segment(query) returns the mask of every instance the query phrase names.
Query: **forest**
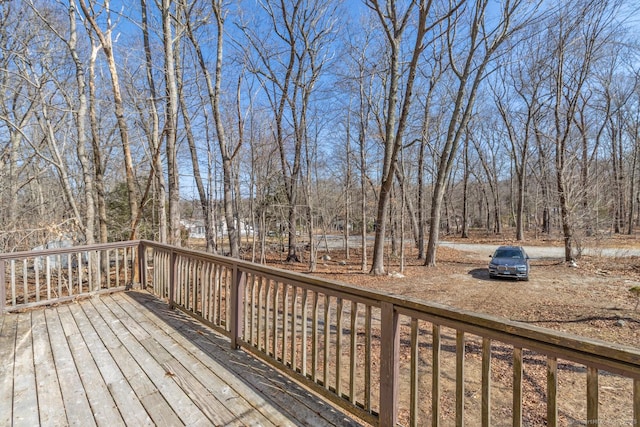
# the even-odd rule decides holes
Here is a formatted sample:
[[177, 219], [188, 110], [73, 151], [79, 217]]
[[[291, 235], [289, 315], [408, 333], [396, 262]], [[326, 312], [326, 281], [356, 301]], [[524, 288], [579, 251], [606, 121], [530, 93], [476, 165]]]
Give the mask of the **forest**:
[[452, 233], [464, 237], [476, 229], [520, 242], [532, 235], [558, 234], [564, 242], [566, 262], [574, 259], [586, 237], [635, 233], [640, 221], [640, 8], [634, 0], [583, 0], [552, 2], [531, 0], [5, 0], [0, 5], [0, 253], [28, 249], [62, 239], [85, 244], [143, 238], [180, 246], [199, 229], [206, 251], [263, 262], [272, 241], [281, 241], [288, 262], [307, 262], [313, 272], [322, 235], [339, 235], [345, 242], [358, 240], [362, 271], [385, 275], [387, 256], [410, 244], [426, 267], [435, 266], [439, 239]]

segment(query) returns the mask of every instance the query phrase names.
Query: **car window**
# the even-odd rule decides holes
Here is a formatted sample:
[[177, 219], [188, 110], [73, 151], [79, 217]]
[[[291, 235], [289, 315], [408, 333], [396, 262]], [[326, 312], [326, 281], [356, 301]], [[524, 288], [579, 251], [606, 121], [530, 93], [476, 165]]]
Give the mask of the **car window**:
[[494, 256], [496, 258], [505, 258], [522, 259], [523, 257], [522, 252], [517, 250], [497, 250]]

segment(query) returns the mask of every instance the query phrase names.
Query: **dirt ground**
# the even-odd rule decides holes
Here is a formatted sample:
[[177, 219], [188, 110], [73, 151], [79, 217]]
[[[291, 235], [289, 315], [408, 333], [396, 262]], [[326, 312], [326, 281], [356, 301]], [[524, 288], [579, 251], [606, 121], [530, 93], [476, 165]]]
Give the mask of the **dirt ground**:
[[[585, 252], [591, 255], [578, 257], [575, 267], [566, 264], [560, 254], [562, 249], [560, 239], [531, 239], [518, 243], [526, 248], [532, 258], [530, 281], [489, 279], [487, 269], [491, 248], [501, 244], [517, 244], [512, 241], [495, 237], [463, 239], [446, 236], [447, 245], [437, 248], [437, 267], [425, 267], [409, 247], [401, 274], [374, 277], [361, 271], [359, 250], [352, 249], [347, 260], [344, 250], [330, 250], [328, 259], [322, 259], [326, 252], [320, 252], [316, 275], [372, 289], [381, 289], [398, 295], [409, 296], [458, 308], [501, 317], [530, 324], [635, 347], [640, 347], [640, 305], [636, 306], [638, 299], [628, 289], [640, 285], [640, 257], [628, 255], [640, 249], [640, 241], [634, 236], [621, 236], [583, 242]], [[399, 257], [391, 257], [386, 263], [388, 272], [400, 273]], [[543, 248], [556, 248], [555, 256], [534, 256]], [[308, 264], [282, 266], [308, 272]]]
[[[388, 276], [375, 277], [361, 270], [360, 250], [350, 249], [349, 258], [338, 243], [331, 249], [319, 252], [316, 275], [370, 289], [376, 289], [476, 312], [633, 347], [640, 348], [640, 304], [630, 289], [640, 285], [640, 241], [634, 236], [619, 236], [582, 242], [581, 255], [572, 266], [564, 262], [562, 240], [533, 238], [518, 243], [507, 238], [476, 236], [468, 240], [446, 235], [437, 252], [437, 267], [426, 267], [417, 258], [415, 250], [407, 246], [403, 270], [397, 256], [385, 259]], [[559, 392], [562, 398], [559, 414], [559, 426], [586, 426], [585, 371], [564, 362], [559, 380]], [[630, 403], [632, 383], [603, 373], [600, 377], [600, 426], [633, 425]], [[545, 388], [546, 384], [545, 358], [529, 355], [526, 362], [526, 379], [524, 384], [523, 423], [527, 426], [546, 426]], [[494, 248], [503, 244], [518, 244], [524, 246], [531, 258], [530, 281], [489, 279], [487, 265]], [[492, 369], [492, 426], [511, 426], [511, 383], [512, 367], [509, 360], [495, 360]], [[465, 419], [472, 425], [478, 425], [480, 410], [480, 351], [471, 351], [468, 343], [466, 364]], [[455, 382], [447, 386], [443, 385], [442, 418], [444, 425], [454, 425]], [[292, 264], [274, 263], [279, 267], [308, 272], [308, 258], [300, 263]], [[450, 360], [441, 367], [455, 373], [455, 354], [444, 353]], [[418, 416], [426, 424], [430, 420], [428, 407]], [[429, 376], [425, 373], [423, 388], [429, 390]], [[407, 425], [406, 413], [402, 413], [402, 422]]]

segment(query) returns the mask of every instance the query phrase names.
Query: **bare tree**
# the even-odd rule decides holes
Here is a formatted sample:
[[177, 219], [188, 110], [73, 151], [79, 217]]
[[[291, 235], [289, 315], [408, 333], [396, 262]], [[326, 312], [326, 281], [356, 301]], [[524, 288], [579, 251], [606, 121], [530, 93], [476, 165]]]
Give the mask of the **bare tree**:
[[640, 101], [638, 98], [638, 85], [639, 81], [638, 71], [635, 71], [633, 76], [634, 88], [633, 95], [626, 107], [625, 130], [632, 144], [629, 175], [629, 191], [628, 195], [629, 199], [628, 220], [628, 225], [627, 234], [632, 235], [634, 230], [634, 223], [636, 226], [639, 221], [634, 218], [637, 207], [636, 204], [640, 197], [638, 190], [637, 178], [639, 174], [638, 168], [640, 164], [640, 107]]
[[440, 154], [437, 170], [431, 207], [431, 224], [425, 262], [426, 266], [435, 266], [441, 211], [447, 180], [452, 168], [460, 140], [471, 116], [479, 85], [487, 75], [487, 67], [502, 44], [534, 18], [538, 3], [521, 0], [503, 2], [498, 16], [488, 19], [487, 15], [488, 1], [476, 2], [458, 10], [450, 17], [446, 35], [448, 42], [448, 52], [450, 60], [450, 66], [457, 80], [455, 98], [448, 120], [448, 126], [444, 145]]
[[29, 227], [29, 219], [20, 207], [20, 189], [28, 187], [30, 182], [34, 180], [35, 174], [31, 173], [32, 156], [22, 149], [25, 137], [23, 132], [31, 121], [38, 107], [38, 101], [32, 95], [32, 86], [29, 80], [21, 77], [24, 66], [23, 62], [28, 62], [28, 48], [38, 34], [30, 24], [31, 20], [28, 16], [26, 8], [11, 7], [8, 4], [0, 8], [0, 76], [0, 115], [1, 132], [5, 135], [0, 144], [0, 226], [3, 232], [1, 241], [8, 250], [19, 244], [20, 238], [17, 234], [19, 229]]
[[164, 70], [166, 91], [165, 122], [164, 131], [167, 166], [169, 206], [169, 231], [168, 242], [175, 245], [181, 245], [180, 218], [180, 197], [179, 168], [177, 156], [177, 136], [178, 114], [179, 109], [174, 46], [175, 41], [173, 31], [173, 0], [162, 0], [161, 12], [162, 18], [164, 57]]
[[151, 156], [151, 167], [152, 171], [147, 184], [147, 188], [152, 184], [151, 179], [155, 180], [155, 189], [157, 195], [158, 233], [160, 242], [167, 242], [167, 235], [166, 184], [164, 176], [164, 169], [160, 155], [161, 151], [161, 138], [159, 108], [160, 99], [154, 74], [154, 59], [150, 40], [151, 36], [151, 31], [149, 21], [149, 9], [147, 4], [147, 0], [140, 0], [141, 12], [141, 26], [145, 56], [145, 72], [147, 84], [149, 92], [149, 99], [141, 100], [138, 110], [141, 117], [148, 116], [148, 122], [144, 129], [147, 139]]
[[[213, 0], [211, 4], [216, 29], [215, 68], [213, 75], [210, 71], [198, 39], [195, 34], [191, 17], [187, 21], [187, 35], [194, 49], [200, 69], [205, 79], [208, 98], [214, 121], [222, 165], [223, 181], [223, 200], [224, 212], [230, 247], [230, 256], [239, 258], [239, 239], [240, 235], [237, 222], [237, 213], [233, 200], [233, 163], [241, 147], [241, 139], [235, 144], [231, 144], [227, 135], [221, 112], [221, 90], [223, 75], [223, 50], [225, 31], [224, 27], [226, 11], [224, 2], [220, 0]], [[197, 173], [195, 173], [201, 200], [204, 193], [201, 182]], [[194, 168], [198, 167], [194, 162]]]
[[427, 83], [425, 93], [421, 94], [419, 97], [423, 105], [423, 116], [421, 124], [420, 139], [417, 168], [418, 172], [417, 178], [418, 230], [417, 244], [418, 252], [418, 259], [425, 259], [425, 250], [426, 202], [427, 202], [425, 176], [428, 150], [429, 146], [439, 139], [438, 131], [434, 129], [432, 119], [433, 109], [433, 101], [438, 87], [438, 83], [445, 73], [446, 68], [446, 64], [444, 60], [445, 50], [441, 45], [443, 39], [438, 39], [433, 42], [429, 53], [431, 59], [426, 67], [422, 67], [421, 70]]
[[128, 125], [125, 116], [124, 102], [122, 97], [117, 64], [113, 49], [112, 38], [113, 27], [111, 17], [110, 3], [109, 0], [105, 0], [102, 5], [102, 11], [106, 16], [106, 28], [102, 29], [97, 20], [97, 16], [101, 13], [95, 10], [96, 5], [91, 2], [88, 6], [86, 0], [78, 0], [84, 15], [90, 27], [99, 39], [109, 70], [113, 95], [115, 117], [117, 121], [123, 152], [125, 175], [128, 193], [131, 229], [130, 238], [136, 238], [137, 232], [134, 226], [139, 214], [138, 204], [139, 194], [133, 169], [133, 162], [130, 145]]
[[572, 152], [572, 133], [574, 129], [574, 120], [585, 85], [592, 72], [592, 68], [605, 45], [617, 5], [613, 2], [586, 0], [559, 9], [548, 42], [551, 48], [551, 55], [552, 100], [549, 109], [553, 119], [552, 131], [550, 137], [555, 146], [555, 164], [556, 186], [560, 207], [566, 261], [574, 260], [574, 224], [572, 216], [572, 207], [569, 160]]
[[299, 187], [302, 168], [302, 150], [308, 132], [307, 112], [313, 91], [328, 58], [322, 55], [324, 46], [332, 32], [334, 8], [331, 2], [324, 2], [317, 0], [291, 0], [277, 4], [269, 2], [261, 3], [262, 9], [276, 38], [270, 41], [274, 44], [269, 46], [263, 35], [256, 33], [255, 28], [246, 27], [242, 28], [252, 49], [247, 55], [252, 71], [260, 80], [274, 115], [275, 127], [273, 134], [279, 152], [283, 182], [289, 206], [287, 219], [288, 247], [287, 262], [298, 262], [297, 235]]
[[[413, 99], [413, 90], [420, 58], [426, 46], [424, 38], [431, 29], [435, 27], [442, 17], [437, 17], [430, 22], [432, 2], [424, 0], [412, 1], [403, 11], [394, 1], [389, 1], [384, 4], [377, 0], [366, 0], [365, 4], [371, 9], [378, 19], [385, 37], [389, 56], [389, 80], [385, 99], [386, 107], [384, 129], [383, 133], [384, 157], [381, 173], [380, 190], [377, 206], [375, 237], [371, 273], [375, 275], [385, 274], [384, 261], [384, 245], [391, 193], [396, 174], [398, 156], [401, 149]], [[418, 10], [414, 42], [410, 50], [410, 58], [401, 90], [400, 85], [402, 75], [400, 65], [404, 60], [401, 55], [403, 38], [413, 16], [414, 10]]]
[[[494, 100], [500, 117], [506, 130], [509, 151], [515, 168], [516, 190], [516, 206], [515, 210], [516, 240], [520, 241], [524, 239], [525, 195], [526, 193], [530, 145], [533, 140], [532, 134], [534, 130], [533, 121], [540, 113], [540, 99], [549, 94], [544, 92], [544, 83], [546, 79], [545, 70], [541, 56], [543, 51], [537, 48], [541, 42], [540, 38], [533, 35], [527, 34], [524, 42], [515, 43], [510, 53], [514, 59], [507, 64], [496, 76], [491, 85]], [[529, 61], [518, 61], [524, 53], [528, 54]], [[532, 26], [531, 32], [536, 32], [536, 27]]]
[[[374, 28], [365, 26], [364, 31], [351, 33], [349, 30], [346, 50], [348, 69], [345, 73], [352, 87], [354, 109], [353, 113], [349, 112], [349, 118], [356, 123], [352, 126], [349, 121], [346, 144], [351, 144], [350, 135], [354, 132], [357, 148], [357, 154], [353, 154], [359, 179], [358, 189], [360, 200], [359, 206], [360, 222], [361, 256], [360, 258], [362, 272], [368, 271], [368, 247], [367, 238], [369, 225], [368, 212], [368, 198], [369, 188], [373, 187], [372, 180], [369, 175], [369, 152], [368, 147], [370, 122], [375, 101], [377, 89], [375, 85], [377, 74], [377, 56], [374, 51]], [[352, 131], [352, 127], [356, 128]]]

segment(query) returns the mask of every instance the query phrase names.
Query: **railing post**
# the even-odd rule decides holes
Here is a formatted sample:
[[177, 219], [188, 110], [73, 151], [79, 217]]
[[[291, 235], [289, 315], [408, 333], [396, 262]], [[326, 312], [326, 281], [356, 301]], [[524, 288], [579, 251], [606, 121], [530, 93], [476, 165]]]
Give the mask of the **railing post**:
[[231, 323], [230, 327], [231, 339], [231, 348], [234, 349], [240, 348], [238, 342], [243, 333], [244, 317], [244, 311], [243, 298], [246, 279], [246, 274], [238, 269], [238, 265], [234, 263], [233, 271], [231, 295]]
[[399, 316], [395, 309], [393, 304], [388, 302], [383, 302], [381, 306], [381, 334], [380, 389], [380, 414], [379, 419], [381, 427], [395, 427], [397, 424], [399, 377], [399, 347], [400, 343], [399, 324]]
[[4, 313], [6, 300], [6, 292], [5, 263], [5, 259], [0, 259], [0, 314]]

